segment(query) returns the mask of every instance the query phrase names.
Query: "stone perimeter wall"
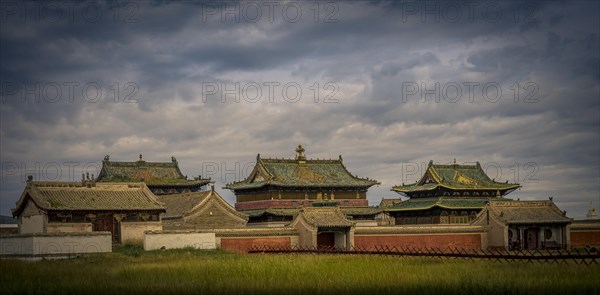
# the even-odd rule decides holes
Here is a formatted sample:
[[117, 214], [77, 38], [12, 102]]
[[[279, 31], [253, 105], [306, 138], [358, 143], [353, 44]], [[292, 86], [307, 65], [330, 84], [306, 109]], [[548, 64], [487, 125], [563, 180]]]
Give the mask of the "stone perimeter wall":
[[216, 249], [216, 242], [215, 233], [210, 232], [192, 231], [150, 231], [145, 233], [143, 242], [144, 250], [171, 249], [183, 248], [190, 247], [198, 249]]
[[44, 233], [0, 236], [0, 256], [25, 256], [48, 255], [70, 255], [86, 253], [112, 252], [112, 242], [110, 232], [94, 232], [92, 233]]

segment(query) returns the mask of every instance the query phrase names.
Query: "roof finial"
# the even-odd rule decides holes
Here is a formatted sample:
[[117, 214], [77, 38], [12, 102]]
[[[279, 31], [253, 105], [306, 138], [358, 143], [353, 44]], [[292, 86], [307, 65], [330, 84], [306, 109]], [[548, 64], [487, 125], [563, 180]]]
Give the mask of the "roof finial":
[[430, 160], [428, 164], [428, 166], [432, 166], [433, 164], [433, 160]]
[[109, 155], [107, 155], [104, 157], [104, 161], [107, 162], [109, 161]]
[[175, 157], [173, 156], [172, 155], [171, 159], [173, 163], [176, 163], [177, 161]]
[[304, 153], [305, 149], [301, 146], [303, 145], [299, 145], [297, 149], [295, 151], [297, 152], [296, 159], [297, 160], [304, 160], [306, 159]]
[[142, 161], [142, 154], [139, 154], [139, 161]]
[[342, 162], [343, 162], [342, 156], [340, 154], [339, 156], [339, 161]]
[[454, 158], [453, 164], [456, 164], [456, 158]]

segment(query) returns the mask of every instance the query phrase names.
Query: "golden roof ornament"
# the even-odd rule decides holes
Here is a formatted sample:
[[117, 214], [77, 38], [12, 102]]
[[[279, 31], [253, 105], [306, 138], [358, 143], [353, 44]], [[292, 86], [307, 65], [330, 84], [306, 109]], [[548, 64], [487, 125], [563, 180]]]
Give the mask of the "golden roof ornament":
[[303, 145], [299, 145], [296, 149], [295, 151], [297, 152], [296, 159], [297, 160], [304, 160], [306, 159], [304, 154], [305, 150], [302, 146]]

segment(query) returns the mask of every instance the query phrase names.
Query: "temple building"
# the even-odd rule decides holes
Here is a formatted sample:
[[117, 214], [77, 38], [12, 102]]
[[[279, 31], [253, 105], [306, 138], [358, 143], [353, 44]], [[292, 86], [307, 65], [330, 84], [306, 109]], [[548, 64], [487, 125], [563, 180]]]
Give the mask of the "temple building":
[[18, 220], [19, 234], [58, 233], [111, 232], [113, 243], [141, 243], [145, 230], [162, 230], [160, 214], [165, 212], [165, 207], [148, 188], [144, 183], [99, 183], [89, 180], [84, 180], [80, 182], [35, 182], [30, 175], [26, 186], [12, 213]]
[[206, 191], [158, 196], [159, 201], [165, 204], [166, 212], [162, 218], [164, 230], [212, 229], [229, 228], [244, 228], [248, 220], [248, 216], [238, 212], [228, 203], [214, 190], [214, 186], [211, 186], [211, 190]]
[[175, 157], [171, 157], [171, 162], [147, 162], [142, 159], [141, 153], [138, 161], [132, 162], [118, 162], [110, 161], [109, 156], [105, 156], [102, 162], [102, 169], [96, 181], [101, 182], [144, 182], [152, 192], [157, 195], [195, 192], [203, 190], [203, 187], [213, 181], [210, 179], [204, 179], [200, 176], [190, 180], [182, 174]]
[[394, 186], [391, 190], [409, 197], [409, 200], [398, 202], [381, 202], [387, 207], [381, 208], [395, 219], [395, 224], [399, 225], [408, 224], [458, 224], [471, 222], [490, 200], [508, 200], [503, 197], [518, 188], [521, 188], [519, 184], [497, 182], [489, 178], [485, 173], [478, 162], [474, 165], [462, 165], [456, 164], [444, 165], [434, 164], [431, 160], [426, 171], [418, 182], [399, 186]]
[[502, 201], [494, 200], [489, 202], [479, 214], [472, 224], [482, 226], [487, 230], [489, 239], [488, 246], [492, 248], [503, 248], [507, 250], [528, 249], [528, 250], [547, 249], [566, 249], [570, 243], [570, 233], [567, 227], [574, 221], [566, 216], [566, 212], [559, 209], [550, 198], [550, 200], [540, 201]]
[[342, 208], [354, 208], [355, 210], [346, 210], [349, 214], [363, 219], [374, 218], [380, 212], [368, 206], [367, 191], [371, 186], [380, 184], [377, 180], [365, 178], [360, 178], [351, 174], [345, 166], [341, 156], [336, 160], [307, 159], [304, 154], [304, 148], [300, 145], [296, 150], [296, 158], [261, 158], [259, 153], [256, 159], [256, 164], [247, 178], [241, 181], [227, 184], [224, 188], [232, 190], [236, 196], [235, 208], [249, 216], [249, 224], [258, 223], [266, 224], [270, 223], [274, 226], [280, 226], [293, 220], [297, 216], [299, 208], [315, 206], [338, 206]]

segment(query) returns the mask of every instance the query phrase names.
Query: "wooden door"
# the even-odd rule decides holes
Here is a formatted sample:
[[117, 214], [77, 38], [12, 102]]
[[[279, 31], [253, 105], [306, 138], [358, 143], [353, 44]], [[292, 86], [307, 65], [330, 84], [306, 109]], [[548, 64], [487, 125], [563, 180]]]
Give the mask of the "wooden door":
[[99, 216], [93, 224], [93, 231], [107, 231], [111, 232], [112, 240], [113, 243], [120, 243], [120, 233], [118, 230], [118, 225], [119, 225], [114, 219], [112, 216]]
[[317, 234], [317, 244], [318, 248], [328, 248], [333, 249], [335, 246], [335, 236], [333, 232], [326, 232], [322, 233]]
[[539, 229], [537, 228], [529, 228], [525, 230], [525, 234], [526, 242], [527, 243], [526, 248], [530, 250], [534, 250], [538, 248], [538, 243]]

